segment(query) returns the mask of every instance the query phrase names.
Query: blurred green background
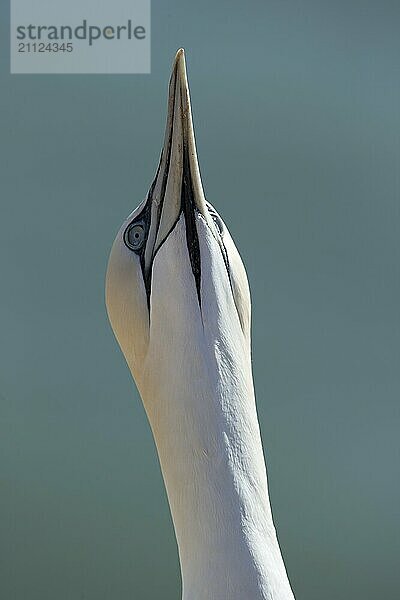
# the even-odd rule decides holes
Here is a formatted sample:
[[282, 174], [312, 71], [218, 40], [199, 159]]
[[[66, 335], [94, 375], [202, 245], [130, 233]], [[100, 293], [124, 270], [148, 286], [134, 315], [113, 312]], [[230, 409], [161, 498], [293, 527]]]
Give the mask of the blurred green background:
[[396, 600], [400, 597], [399, 364], [399, 160], [400, 156], [399, 3], [391, 1], [228, 1], [195, 3], [152, 0], [152, 75], [142, 76], [9, 76], [8, 8], [1, 3], [1, 209], [0, 230], [1, 311], [0, 403], [1, 551], [0, 597], [5, 600], [80, 600], [179, 599], [180, 590], [179, 564], [170, 516], [153, 442], [140, 400], [107, 321], [103, 298], [104, 276], [109, 249], [121, 221], [145, 196], [156, 168], [164, 130], [167, 85], [175, 49], [186, 48], [200, 163], [207, 197], [224, 216], [246, 264], [252, 290], [254, 372], [262, 433], [268, 462], [272, 504], [284, 557], [297, 600]]

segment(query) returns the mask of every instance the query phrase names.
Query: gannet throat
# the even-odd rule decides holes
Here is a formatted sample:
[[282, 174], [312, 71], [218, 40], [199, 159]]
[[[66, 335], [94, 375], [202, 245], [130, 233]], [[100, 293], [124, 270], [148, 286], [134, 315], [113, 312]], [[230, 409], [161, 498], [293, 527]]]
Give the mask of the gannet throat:
[[254, 397], [250, 350], [250, 293], [243, 263], [224, 222], [204, 196], [197, 159], [184, 55], [181, 49], [175, 58], [169, 89], [168, 114], [164, 143], [156, 176], [145, 199], [124, 222], [116, 236], [110, 256], [106, 280], [106, 302], [111, 325], [137, 385], [154, 435], [175, 529], [180, 559], [184, 600], [294, 600], [274, 529], [268, 494], [267, 478]]

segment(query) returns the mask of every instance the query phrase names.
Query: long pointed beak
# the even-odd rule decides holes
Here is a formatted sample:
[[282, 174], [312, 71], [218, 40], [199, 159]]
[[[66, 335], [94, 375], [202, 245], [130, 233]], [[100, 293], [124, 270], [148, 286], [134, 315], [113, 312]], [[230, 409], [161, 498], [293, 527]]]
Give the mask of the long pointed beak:
[[198, 163], [192, 118], [190, 98], [186, 68], [184, 50], [180, 49], [177, 53], [173, 65], [169, 86], [168, 111], [164, 143], [159, 164], [155, 178], [149, 192], [148, 199], [151, 203], [151, 221], [145, 253], [145, 269], [150, 271], [153, 258], [160, 246], [172, 230], [182, 213], [185, 215], [187, 236], [196, 237], [195, 216], [196, 211], [201, 214], [209, 222], [211, 218], [208, 212], [204, 195]]

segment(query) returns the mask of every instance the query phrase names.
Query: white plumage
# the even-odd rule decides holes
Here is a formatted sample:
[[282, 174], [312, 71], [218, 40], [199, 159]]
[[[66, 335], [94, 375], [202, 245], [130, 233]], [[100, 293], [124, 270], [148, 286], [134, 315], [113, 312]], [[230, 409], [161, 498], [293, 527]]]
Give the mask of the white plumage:
[[111, 324], [140, 392], [155, 439], [176, 533], [181, 566], [184, 600], [294, 600], [282, 559], [273, 523], [268, 495], [267, 480], [254, 396], [250, 350], [250, 297], [246, 274], [240, 257], [225, 225], [213, 207], [205, 201], [197, 161], [184, 56], [181, 49], [175, 59], [170, 85], [168, 115], [164, 146], [155, 180], [146, 199], [127, 219], [116, 236], [109, 260], [106, 284], [106, 301]]

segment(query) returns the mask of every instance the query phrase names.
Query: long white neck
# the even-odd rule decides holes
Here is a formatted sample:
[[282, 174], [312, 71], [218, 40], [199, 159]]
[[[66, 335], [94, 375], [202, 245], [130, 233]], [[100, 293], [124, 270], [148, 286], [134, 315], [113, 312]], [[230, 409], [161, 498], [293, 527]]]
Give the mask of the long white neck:
[[164, 297], [162, 308], [152, 307], [150, 323], [150, 338], [158, 341], [150, 345], [145, 368], [139, 387], [154, 435], [166, 487], [177, 538], [182, 574], [184, 600], [256, 600], [260, 599], [289, 600], [293, 598], [276, 537], [268, 496], [267, 479], [254, 397], [249, 346], [239, 330], [240, 326], [234, 307], [228, 306], [227, 311], [235, 320], [227, 325], [221, 317], [224, 302], [231, 302], [230, 289], [216, 300], [207, 296], [207, 290], [203, 290], [202, 315], [194, 314], [183, 329], [175, 327], [179, 316], [198, 305], [194, 288], [168, 268], [160, 258], [153, 281], [158, 282], [164, 277], [171, 279], [176, 295], [183, 299], [178, 306], [174, 298]]
[[[237, 381], [224, 381], [224, 390], [211, 389], [205, 372], [206, 383], [193, 389], [186, 388], [184, 394], [161, 398], [166, 408], [171, 400], [182, 408], [190, 397], [195, 397], [197, 402], [202, 403], [202, 410], [182, 412], [182, 422], [177, 421], [175, 412], [170, 407], [160, 411], [151, 420], [169, 500], [178, 543], [182, 574], [184, 600], [216, 599], [221, 600], [272, 598], [282, 600], [293, 599], [277, 541], [269, 503], [265, 468], [252, 391], [245, 388], [239, 400]], [[232, 403], [241, 409], [233, 414], [229, 407]], [[215, 362], [215, 368], [223, 370], [223, 364]], [[211, 414], [215, 415], [212, 420], [207, 417]]]
[[[267, 479], [254, 397], [249, 346], [240, 329], [240, 324], [234, 306], [223, 306], [233, 300], [229, 289], [214, 299], [205, 297], [207, 290], [202, 291], [207, 309], [187, 320], [185, 327], [177, 328], [178, 316], [198, 305], [194, 288], [165, 264], [161, 256], [156, 266], [155, 283], [167, 277], [175, 291], [174, 298], [163, 297], [162, 311], [152, 307], [150, 339], [158, 340], [150, 348], [139, 387], [154, 435], [168, 496], [177, 538], [181, 565], [184, 600], [294, 600], [276, 537], [268, 496]], [[221, 315], [233, 315], [228, 323]], [[155, 298], [159, 297], [159, 291], [154, 289]], [[203, 263], [208, 254], [203, 250]], [[185, 260], [184, 256], [178, 256], [180, 263]]]

